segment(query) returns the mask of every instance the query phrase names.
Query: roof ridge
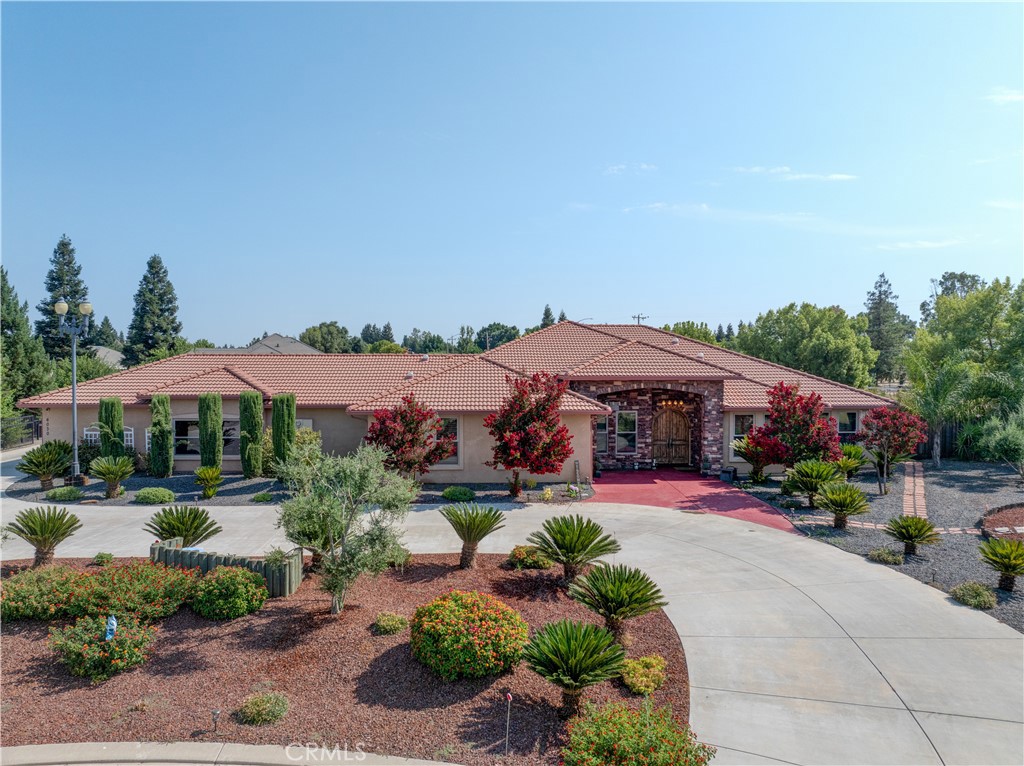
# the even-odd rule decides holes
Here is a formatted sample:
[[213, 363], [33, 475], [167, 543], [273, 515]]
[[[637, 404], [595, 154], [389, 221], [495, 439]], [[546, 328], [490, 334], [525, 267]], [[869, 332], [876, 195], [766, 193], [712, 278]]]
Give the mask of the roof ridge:
[[[521, 378], [530, 378], [532, 375], [511, 367], [503, 363], [481, 356], [481, 359], [495, 366], [508, 371]], [[606, 406], [600, 402], [573, 390], [567, 387], [564, 393], [569, 394], [574, 397], [601, 406]], [[561, 377], [559, 374], [555, 373], [556, 377]]]
[[569, 324], [603, 334], [621, 341], [626, 340], [610, 333], [603, 333], [594, 329], [592, 326], [583, 324], [572, 320], [566, 319], [532, 332], [527, 333], [505, 343], [483, 352], [480, 356], [488, 358], [491, 353], [501, 349], [505, 349], [528, 338], [533, 338], [539, 335], [553, 330], [561, 325]]
[[469, 357], [463, 362], [459, 362], [423, 376], [412, 380], [404, 380], [400, 384], [365, 399], [345, 405], [346, 409], [362, 407], [369, 405], [373, 402], [398, 392], [405, 388], [414, 387], [434, 378], [443, 373], [445, 373], [464, 366], [477, 359], [481, 359], [481, 355], [471, 354], [469, 355], [452, 355], [455, 356], [464, 356]]
[[[92, 383], [109, 379], [135, 372], [143, 368], [164, 363], [181, 355], [174, 356], [165, 358], [126, 368], [101, 376], [77, 383], [77, 387]], [[40, 392], [31, 396], [24, 397], [16, 402], [16, 406], [20, 406], [20, 402], [30, 400], [42, 396], [48, 396], [57, 394], [64, 391], [70, 391], [72, 385], [68, 385], [47, 391]]]
[[185, 381], [202, 377], [217, 371], [223, 371], [228, 369], [228, 365], [221, 365], [204, 369], [198, 372], [176, 378], [153, 387], [142, 389], [136, 393], [141, 397], [150, 396], [159, 391], [173, 386]]
[[227, 371], [243, 382], [260, 392], [265, 396], [273, 396], [276, 392], [272, 389], [268, 388], [264, 383], [257, 378], [251, 376], [242, 370], [240, 370], [233, 366], [227, 366], [222, 369]]
[[637, 345], [638, 341], [632, 340], [620, 339], [622, 342], [613, 346], [605, 351], [600, 353], [595, 356], [568, 370], [566, 374], [571, 375], [577, 373], [584, 368], [597, 363], [605, 359], [609, 356], [631, 346]]

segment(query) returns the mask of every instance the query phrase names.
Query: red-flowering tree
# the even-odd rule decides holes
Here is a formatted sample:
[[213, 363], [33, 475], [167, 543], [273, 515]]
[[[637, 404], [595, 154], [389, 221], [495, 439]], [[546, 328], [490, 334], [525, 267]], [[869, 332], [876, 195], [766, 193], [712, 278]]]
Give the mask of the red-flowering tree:
[[432, 409], [419, 405], [413, 393], [403, 396], [401, 404], [393, 408], [374, 410], [374, 421], [369, 426], [365, 442], [385, 448], [390, 453], [386, 464], [410, 478], [429, 472], [429, 467], [454, 454], [456, 447], [456, 436], [443, 434], [443, 424]]
[[887, 493], [887, 480], [891, 472], [892, 465], [906, 459], [916, 451], [917, 446], [927, 438], [927, 425], [923, 419], [903, 408], [892, 406], [885, 406], [872, 409], [863, 417], [858, 437], [876, 456], [875, 462], [879, 478], [880, 492]]
[[805, 396], [798, 393], [798, 389], [781, 381], [768, 391], [769, 407], [767, 415], [768, 420], [764, 427], [764, 436], [777, 438], [787, 448], [783, 465], [790, 467], [803, 460], [814, 459], [829, 461], [838, 460], [842, 455], [836, 419], [824, 417], [824, 406], [821, 396], [813, 392]]
[[510, 492], [514, 498], [520, 494], [520, 470], [535, 474], [559, 473], [564, 463], [572, 454], [571, 435], [559, 417], [559, 404], [569, 384], [545, 372], [539, 372], [528, 378], [505, 376], [511, 390], [498, 412], [490, 414], [484, 419], [484, 425], [495, 440], [492, 459], [486, 465], [513, 471]]
[[767, 480], [764, 471], [768, 466], [778, 464], [786, 464], [789, 459], [790, 452], [787, 446], [775, 436], [770, 436], [765, 433], [765, 426], [753, 428], [743, 437], [732, 442], [735, 453], [751, 465], [750, 480], [757, 485]]

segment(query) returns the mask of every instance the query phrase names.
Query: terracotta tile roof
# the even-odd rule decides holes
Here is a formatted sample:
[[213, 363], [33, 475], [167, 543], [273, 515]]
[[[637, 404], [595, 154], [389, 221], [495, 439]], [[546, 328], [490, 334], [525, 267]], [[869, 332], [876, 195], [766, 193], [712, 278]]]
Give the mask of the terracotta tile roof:
[[627, 341], [569, 371], [569, 377], [574, 380], [674, 380], [678, 379], [705, 380], [722, 380], [736, 375], [721, 368], [711, 366], [701, 361], [677, 354], [637, 341]]
[[540, 371], [561, 374], [588, 362], [598, 356], [623, 344], [620, 338], [593, 330], [590, 326], [582, 325], [572, 322], [561, 322], [498, 347], [484, 354], [486, 358], [529, 374]]

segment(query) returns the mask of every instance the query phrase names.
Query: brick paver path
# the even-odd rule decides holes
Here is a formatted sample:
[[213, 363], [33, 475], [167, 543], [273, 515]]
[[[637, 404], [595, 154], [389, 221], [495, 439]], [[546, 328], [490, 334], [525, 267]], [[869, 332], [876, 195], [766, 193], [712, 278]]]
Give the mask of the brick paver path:
[[903, 516], [916, 516], [927, 519], [927, 513], [925, 500], [924, 477], [924, 466], [920, 463], [912, 461], [904, 464], [904, 472], [905, 476], [903, 498]]

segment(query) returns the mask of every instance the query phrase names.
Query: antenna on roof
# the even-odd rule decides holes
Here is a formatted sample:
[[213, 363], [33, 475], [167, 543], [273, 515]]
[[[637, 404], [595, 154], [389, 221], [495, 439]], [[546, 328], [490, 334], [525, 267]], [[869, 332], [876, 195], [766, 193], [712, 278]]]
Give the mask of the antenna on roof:
[[632, 318], [636, 319], [638, 325], [642, 324], [642, 321], [650, 317], [647, 315], [643, 315], [641, 312], [636, 315], [632, 315]]

